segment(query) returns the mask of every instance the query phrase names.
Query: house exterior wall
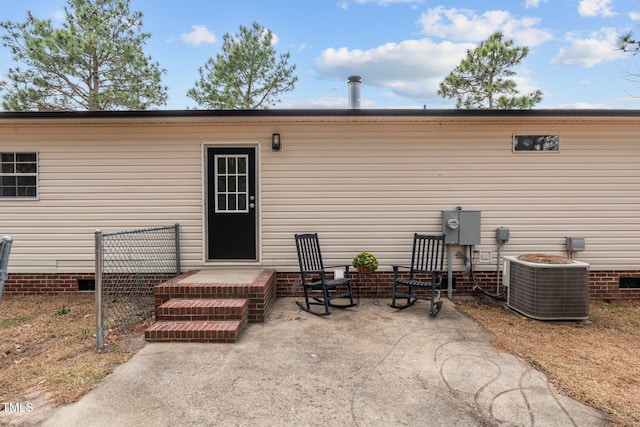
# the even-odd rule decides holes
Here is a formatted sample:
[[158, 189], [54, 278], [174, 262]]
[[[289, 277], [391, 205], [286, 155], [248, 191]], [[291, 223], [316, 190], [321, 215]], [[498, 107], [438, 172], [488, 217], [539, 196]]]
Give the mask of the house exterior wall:
[[[323, 249], [330, 262], [348, 259], [360, 250], [374, 252], [384, 266], [407, 263], [413, 232], [441, 233], [442, 210], [465, 209], [482, 211], [481, 244], [474, 249], [491, 252], [491, 262], [475, 265], [480, 269], [493, 269], [497, 253], [495, 230], [502, 225], [510, 229], [510, 241], [501, 247], [502, 255], [533, 253], [565, 254], [565, 236], [585, 236], [586, 251], [575, 253], [575, 257], [591, 264], [593, 269], [637, 269], [640, 250], [640, 217], [637, 213], [640, 200], [640, 169], [636, 165], [640, 155], [636, 123], [609, 125], [605, 123], [461, 123], [349, 124], [292, 129], [283, 134], [284, 152], [263, 160], [264, 235], [268, 237], [265, 248], [265, 262], [295, 269], [297, 260], [290, 257], [292, 232], [318, 232], [323, 240]], [[512, 133], [558, 133], [561, 137], [560, 152], [513, 153]]]
[[[125, 120], [83, 123], [49, 121], [0, 123], [0, 151], [38, 151], [39, 160], [39, 200], [0, 200], [0, 233], [15, 237], [9, 273], [86, 274], [94, 271], [94, 230], [111, 231], [180, 223], [183, 270], [202, 268], [205, 231], [203, 219], [204, 188], [203, 147], [209, 144], [258, 146], [259, 158], [259, 265], [286, 275], [297, 270], [293, 233], [318, 232], [326, 264], [344, 264], [362, 250], [377, 255], [382, 273], [409, 261], [413, 232], [440, 234], [443, 210], [463, 209], [482, 211], [481, 243], [473, 248], [491, 257], [474, 265], [476, 271], [492, 273], [497, 269], [496, 227], [509, 227], [511, 240], [500, 247], [502, 256], [529, 253], [565, 254], [565, 236], [584, 236], [587, 250], [573, 254], [576, 259], [590, 263], [592, 273], [622, 271], [632, 275], [640, 269], [640, 170], [639, 117], [593, 119], [585, 120], [573, 117], [491, 119], [485, 117], [461, 120], [425, 118], [328, 119], [266, 119], [187, 123], [143, 123]], [[560, 134], [560, 152], [512, 152], [512, 134]], [[272, 132], [281, 134], [284, 150], [272, 153], [270, 146]], [[463, 257], [453, 256], [454, 270], [464, 270]], [[453, 246], [453, 254], [464, 253], [464, 247]]]

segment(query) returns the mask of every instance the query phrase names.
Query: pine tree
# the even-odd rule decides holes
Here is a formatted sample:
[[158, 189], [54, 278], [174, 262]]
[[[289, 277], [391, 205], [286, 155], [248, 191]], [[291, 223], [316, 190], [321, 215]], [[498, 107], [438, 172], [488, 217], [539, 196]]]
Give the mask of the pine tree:
[[200, 78], [187, 94], [201, 106], [213, 109], [265, 109], [279, 102], [278, 96], [294, 89], [297, 78], [294, 74], [295, 65], [289, 66], [290, 53], [286, 52], [278, 57], [273, 46], [273, 33], [254, 22], [251, 28], [240, 26], [239, 34], [233, 35], [227, 33], [223, 36], [222, 53], [216, 55], [216, 59], [210, 58], [199, 70]]
[[445, 98], [456, 98], [456, 108], [475, 109], [529, 109], [542, 100], [542, 92], [538, 90], [527, 95], [519, 96], [516, 82], [508, 77], [516, 75], [512, 68], [520, 63], [528, 55], [528, 48], [513, 46], [513, 40], [504, 41], [502, 32], [496, 32], [490, 36], [472, 51], [468, 49], [466, 56], [461, 62], [440, 84], [438, 94]]
[[143, 53], [143, 46], [151, 34], [142, 32], [142, 14], [138, 12], [130, 13], [129, 0], [67, 0], [65, 11], [65, 20], [60, 28], [53, 27], [51, 20], [40, 20], [28, 12], [24, 23], [0, 22], [6, 33], [2, 38], [4, 46], [10, 49], [14, 61], [21, 65], [9, 70], [3, 105], [6, 110], [21, 111], [120, 110], [143, 110], [155, 105], [166, 105], [167, 89], [161, 83], [161, 76], [166, 72]]

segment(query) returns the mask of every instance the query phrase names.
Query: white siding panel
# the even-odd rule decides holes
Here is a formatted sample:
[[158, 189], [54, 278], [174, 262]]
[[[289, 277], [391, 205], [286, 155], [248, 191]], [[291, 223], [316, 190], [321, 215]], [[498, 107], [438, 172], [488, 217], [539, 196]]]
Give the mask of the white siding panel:
[[[451, 121], [371, 122], [279, 122], [182, 125], [46, 125], [4, 127], [0, 133], [0, 150], [34, 150], [39, 152], [39, 201], [0, 201], [0, 234], [12, 234], [16, 240], [11, 269], [17, 272], [92, 271], [94, 229], [109, 231], [181, 223], [181, 247], [185, 269], [202, 267], [202, 203], [203, 197], [202, 144], [262, 143], [260, 166], [261, 257], [263, 266], [293, 271], [297, 266], [293, 233], [318, 232], [327, 264], [348, 263], [358, 251], [373, 251], [383, 268], [408, 262], [413, 232], [441, 233], [441, 211], [459, 207], [482, 212], [482, 243], [475, 249], [496, 253], [495, 228], [510, 227], [511, 240], [501, 248], [503, 256], [528, 252], [564, 254], [566, 235], [585, 236], [587, 249], [574, 257], [592, 264], [593, 269], [640, 269], [640, 122], [631, 120], [613, 122], [554, 120], [549, 123], [523, 120], [504, 122], [480, 120], [457, 123]], [[516, 134], [561, 134], [560, 152], [512, 153], [512, 134]], [[284, 151], [270, 152], [271, 133], [280, 132]], [[494, 263], [477, 267], [495, 269]], [[455, 259], [456, 268], [461, 268], [461, 260]]]
[[[292, 234], [296, 232], [319, 232], [325, 255], [330, 263], [348, 262], [356, 252], [367, 250], [377, 255], [383, 268], [409, 261], [412, 232], [441, 233], [441, 211], [461, 206], [466, 209], [482, 211], [482, 244], [475, 249], [496, 251], [495, 229], [503, 225], [511, 229], [511, 240], [501, 248], [504, 255], [530, 252], [564, 254], [566, 235], [585, 236], [587, 250], [573, 255], [592, 264], [593, 269], [639, 268], [640, 217], [637, 213], [640, 193], [638, 124], [622, 125], [593, 124], [520, 125], [516, 124], [418, 124], [388, 125], [367, 123], [297, 128], [282, 132], [284, 151], [265, 157], [263, 164], [263, 191], [265, 262], [296, 269]], [[560, 133], [561, 152], [533, 153], [512, 153], [513, 133], [526, 134]], [[478, 268], [496, 268], [489, 264]]]
[[182, 241], [181, 249], [187, 267], [201, 264], [201, 201], [202, 197], [201, 140], [182, 139], [183, 131], [178, 127], [170, 130], [159, 128], [119, 126], [50, 126], [19, 127], [12, 133], [2, 133], [0, 150], [36, 150], [39, 155], [39, 200], [0, 200], [0, 233], [11, 234], [15, 240], [11, 263], [11, 272], [91, 272], [94, 268], [94, 235], [96, 228], [106, 232], [130, 229], [172, 225], [180, 222]]

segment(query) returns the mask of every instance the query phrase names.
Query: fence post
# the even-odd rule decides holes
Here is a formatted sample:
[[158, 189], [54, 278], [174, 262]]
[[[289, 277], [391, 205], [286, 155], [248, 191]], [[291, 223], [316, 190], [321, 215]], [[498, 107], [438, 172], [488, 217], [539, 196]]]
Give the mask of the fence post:
[[104, 342], [104, 323], [103, 306], [102, 283], [102, 233], [99, 229], [95, 231], [95, 291], [96, 313], [96, 345], [98, 350], [103, 348]]
[[4, 236], [0, 241], [0, 300], [1, 302], [4, 289], [4, 284], [8, 277], [8, 263], [12, 245], [13, 240], [11, 236]]
[[175, 243], [176, 265], [176, 275], [180, 275], [181, 273], [180, 254], [179, 233], [179, 223], [174, 224], [175, 230]]

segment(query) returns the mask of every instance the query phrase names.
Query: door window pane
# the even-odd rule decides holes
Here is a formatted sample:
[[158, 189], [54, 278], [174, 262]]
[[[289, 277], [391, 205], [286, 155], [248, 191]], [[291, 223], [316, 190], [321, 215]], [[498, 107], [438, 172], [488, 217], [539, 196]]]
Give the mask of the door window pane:
[[227, 206], [226, 201], [226, 196], [223, 194], [219, 194], [217, 198], [217, 208], [218, 210], [225, 211]]
[[247, 209], [246, 200], [246, 195], [244, 194], [238, 194], [238, 200], [237, 198], [238, 206], [238, 210], [243, 211]]
[[226, 192], [227, 187], [226, 182], [226, 177], [224, 176], [219, 176], [217, 177], [218, 191], [221, 192]]
[[247, 201], [249, 198], [247, 180], [248, 182], [248, 155], [215, 155], [215, 192], [217, 196], [215, 210], [216, 212], [235, 213], [244, 213], [248, 212], [248, 206]]

